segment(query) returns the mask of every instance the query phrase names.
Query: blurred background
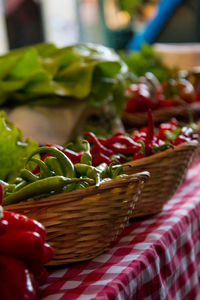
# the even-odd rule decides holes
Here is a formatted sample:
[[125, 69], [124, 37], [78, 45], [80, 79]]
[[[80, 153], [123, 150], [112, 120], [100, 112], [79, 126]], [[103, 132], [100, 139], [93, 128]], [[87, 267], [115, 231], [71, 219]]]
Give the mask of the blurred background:
[[90, 42], [101, 43], [115, 49], [138, 49], [142, 42], [155, 43], [196, 43], [200, 41], [200, 0], [90, 0], [0, 0], [0, 53], [4, 53], [8, 50], [45, 41], [50, 41], [55, 43], [59, 46], [65, 46], [77, 42]]

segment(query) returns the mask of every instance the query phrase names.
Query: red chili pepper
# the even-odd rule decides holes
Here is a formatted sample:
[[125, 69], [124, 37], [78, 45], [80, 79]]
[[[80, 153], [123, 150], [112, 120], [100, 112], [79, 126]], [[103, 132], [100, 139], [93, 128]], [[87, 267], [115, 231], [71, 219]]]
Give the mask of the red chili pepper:
[[118, 143], [124, 145], [131, 147], [135, 147], [136, 149], [140, 149], [140, 145], [134, 141], [134, 140], [127, 136], [122, 136], [123, 135], [119, 136], [113, 136], [109, 138], [104, 141], [104, 145], [109, 146], [112, 144]]
[[8, 256], [0, 255], [0, 298], [3, 300], [37, 300], [37, 291], [38, 289], [36, 281], [31, 273], [24, 264], [23, 262], [14, 257]]
[[111, 162], [110, 158], [105, 155], [101, 152], [98, 152], [93, 160], [92, 164], [93, 166], [97, 166], [102, 163], [104, 162], [108, 165], [112, 164], [111, 163]]
[[154, 109], [158, 107], [158, 101], [155, 97], [151, 95], [149, 88], [146, 84], [142, 83], [139, 83], [130, 85], [127, 91], [127, 95], [129, 99], [125, 107], [125, 111], [131, 113], [140, 111], [141, 112], [147, 111], [149, 108]]
[[145, 157], [145, 154], [137, 152], [138, 153], [134, 153], [133, 157], [133, 161], [134, 160], [140, 159]]
[[148, 156], [152, 154], [152, 150], [154, 134], [154, 123], [153, 121], [152, 112], [150, 108], [148, 111], [148, 119], [147, 134], [145, 142], [145, 152], [146, 156]]
[[139, 147], [134, 146], [124, 147], [120, 145], [115, 144], [111, 145], [110, 146], [110, 147], [116, 155], [117, 154], [123, 154], [127, 156], [131, 156], [142, 147], [141, 146], [138, 142]]
[[90, 142], [88, 143], [94, 144], [95, 147], [104, 154], [108, 156], [110, 156], [114, 153], [113, 152], [112, 150], [107, 148], [104, 145], [103, 146], [95, 135], [95, 134], [91, 132], [87, 132], [83, 135], [88, 137], [91, 139], [87, 140]]
[[183, 143], [191, 140], [191, 139], [182, 135], [178, 136], [173, 142], [173, 145], [176, 146]]
[[63, 152], [69, 159], [70, 157], [70, 160], [74, 163], [72, 164], [80, 163], [81, 155], [82, 155], [84, 151], [82, 151], [76, 152], [66, 148], [66, 149], [63, 150]]

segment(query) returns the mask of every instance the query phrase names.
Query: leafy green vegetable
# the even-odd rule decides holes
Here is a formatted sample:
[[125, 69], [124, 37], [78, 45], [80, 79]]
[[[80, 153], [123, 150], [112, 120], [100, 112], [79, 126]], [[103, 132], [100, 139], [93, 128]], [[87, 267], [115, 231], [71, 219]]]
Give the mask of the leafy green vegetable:
[[32, 151], [38, 147], [38, 144], [30, 138], [23, 142], [21, 131], [17, 128], [10, 122], [6, 120], [5, 114], [2, 110], [0, 113], [0, 133], [1, 131], [0, 138], [0, 180], [9, 182], [13, 182], [16, 177], [19, 173], [19, 170], [23, 167], [26, 158]]
[[168, 68], [162, 63], [160, 58], [151, 45], [145, 44], [143, 44], [140, 51], [133, 51], [128, 53], [122, 52], [120, 53], [123, 60], [125, 61], [129, 68], [129, 71], [133, 73], [134, 75], [139, 76], [144, 76], [145, 72], [150, 72], [154, 74], [160, 82], [169, 79], [171, 72], [172, 71]]
[[128, 72], [127, 66], [115, 51], [104, 46], [92, 44], [76, 44], [69, 47], [57, 48], [54, 44], [45, 43], [30, 47], [26, 47], [12, 51], [6, 55], [0, 56], [0, 85], [1, 97], [0, 101], [1, 105], [8, 106], [26, 104], [37, 105], [40, 103], [48, 105], [57, 105], [65, 103], [69, 100], [72, 101], [84, 101], [94, 106], [97, 106], [104, 103], [112, 103], [118, 112], [121, 112], [125, 99], [124, 95], [125, 83]]

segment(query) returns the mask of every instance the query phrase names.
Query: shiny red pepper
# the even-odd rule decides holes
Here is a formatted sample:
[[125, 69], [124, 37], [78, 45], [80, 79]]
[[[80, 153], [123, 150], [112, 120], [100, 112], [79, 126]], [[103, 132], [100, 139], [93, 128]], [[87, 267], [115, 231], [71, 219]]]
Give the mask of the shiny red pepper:
[[156, 98], [157, 97], [152, 96], [150, 92], [149, 88], [146, 84], [142, 83], [137, 83], [129, 86], [126, 93], [128, 98], [129, 98], [128, 102], [126, 104], [125, 111], [130, 113], [137, 112], [144, 112], [148, 110], [149, 108], [154, 109], [158, 107], [158, 102]]
[[[98, 151], [102, 151], [101, 152], [109, 157], [110, 156], [114, 153], [113, 152], [111, 149], [109, 149], [102, 144], [101, 143], [95, 135], [95, 134], [91, 132], [88, 132], [84, 133], [84, 136], [89, 137], [88, 142], [89, 140], [89, 143], [94, 145], [95, 149], [98, 149]], [[92, 154], [92, 149], [91, 152]]]
[[151, 155], [153, 151], [152, 150], [154, 135], [154, 125], [151, 109], [149, 109], [148, 112], [148, 120], [147, 133], [145, 143], [145, 152], [146, 156], [147, 156]]
[[80, 163], [81, 157], [84, 151], [82, 151], [76, 152], [66, 148], [66, 149], [63, 150], [63, 153], [74, 163], [72, 164]]
[[108, 165], [112, 164], [111, 163], [111, 159], [105, 155], [101, 152], [98, 152], [95, 156], [92, 162], [93, 167], [94, 166], [97, 166], [102, 163], [104, 162], [105, 163]]
[[0, 299], [5, 300], [37, 300], [37, 294], [38, 288], [37, 283], [33, 275], [23, 262], [12, 256], [0, 255]]
[[3, 214], [4, 218], [4, 221], [5, 219], [8, 223], [8, 229], [11, 230], [17, 230], [30, 231], [39, 233], [42, 238], [43, 242], [45, 240], [46, 236], [46, 230], [44, 226], [39, 222], [35, 220], [33, 220], [23, 215], [11, 212], [5, 211], [5, 209]]
[[[53, 256], [53, 249], [45, 242], [46, 234], [46, 229], [38, 222], [21, 215], [10, 212], [4, 212], [1, 215], [2, 219], [0, 221], [0, 299], [5, 300], [36, 300], [37, 298], [38, 285], [44, 284], [48, 275], [43, 265], [49, 262]], [[2, 202], [3, 194], [3, 190], [0, 195], [0, 202]], [[3, 230], [1, 230], [1, 224], [3, 224]], [[3, 187], [0, 183], [0, 189]]]

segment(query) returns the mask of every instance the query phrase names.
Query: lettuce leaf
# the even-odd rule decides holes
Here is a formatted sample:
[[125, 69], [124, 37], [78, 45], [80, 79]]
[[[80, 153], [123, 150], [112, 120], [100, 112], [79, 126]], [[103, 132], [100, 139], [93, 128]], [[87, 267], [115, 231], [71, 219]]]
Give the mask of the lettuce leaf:
[[50, 105], [58, 100], [57, 104], [69, 101], [83, 101], [95, 106], [107, 103], [111, 103], [115, 107], [118, 112], [122, 111], [123, 105], [126, 100], [124, 94], [124, 90], [126, 86], [126, 80], [128, 72], [128, 67], [114, 50], [97, 44], [77, 44], [68, 47], [58, 48], [54, 45], [49, 43], [44, 43], [39, 45], [13, 50], [7, 54], [0, 57], [0, 89], [1, 93], [0, 106], [10, 107], [23, 104], [39, 105], [37, 99], [47, 100], [42, 104]]
[[21, 131], [17, 128], [10, 122], [6, 118], [5, 112], [1, 111], [0, 114], [0, 180], [9, 182], [13, 182], [18, 175], [21, 168], [23, 168], [26, 158], [32, 151], [38, 147], [38, 143], [29, 138], [24, 141], [22, 135]]

